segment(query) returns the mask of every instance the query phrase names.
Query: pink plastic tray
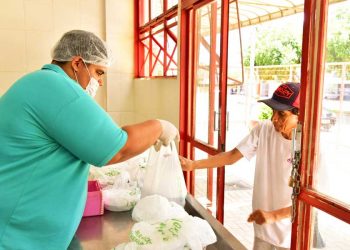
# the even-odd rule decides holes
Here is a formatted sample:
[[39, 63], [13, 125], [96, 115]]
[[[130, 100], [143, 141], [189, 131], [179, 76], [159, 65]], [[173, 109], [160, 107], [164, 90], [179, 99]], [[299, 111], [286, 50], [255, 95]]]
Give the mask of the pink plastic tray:
[[98, 181], [88, 181], [88, 190], [87, 199], [84, 212], [83, 217], [100, 215], [104, 214], [104, 208], [102, 196], [102, 192], [99, 184]]

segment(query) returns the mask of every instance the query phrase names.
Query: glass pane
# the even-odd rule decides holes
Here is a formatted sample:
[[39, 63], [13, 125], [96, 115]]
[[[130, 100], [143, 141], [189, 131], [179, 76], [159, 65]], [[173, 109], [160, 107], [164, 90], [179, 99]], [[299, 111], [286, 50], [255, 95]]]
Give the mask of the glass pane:
[[[226, 149], [231, 150], [248, 134], [251, 127], [249, 125], [253, 105], [256, 105], [256, 100], [251, 97], [248, 100], [248, 92], [246, 88], [249, 85], [243, 84], [242, 72], [240, 39], [237, 27], [237, 12], [235, 2], [230, 4], [229, 13], [230, 18], [229, 23], [230, 27], [229, 34], [228, 68], [227, 93], [228, 128], [226, 136]], [[225, 171], [225, 203], [224, 226], [248, 249], [252, 249], [254, 236], [253, 225], [247, 222], [247, 218], [251, 211], [255, 158], [250, 161], [243, 159], [232, 166], [226, 166]], [[242, 42], [250, 45], [250, 38]], [[251, 33], [250, 29], [245, 29], [244, 32]]]
[[168, 69], [166, 73], [167, 76], [176, 76], [177, 74], [177, 46], [176, 42], [173, 41], [169, 35], [168, 34], [167, 45], [167, 63]]
[[163, 47], [164, 41], [164, 32], [160, 32], [153, 36], [154, 39], [152, 41], [152, 66], [151, 64], [152, 70], [152, 76], [163, 76], [164, 74], [164, 51], [162, 45]]
[[[229, 62], [228, 69], [227, 109], [229, 113], [229, 124], [226, 136], [226, 149], [231, 150], [244, 138], [259, 121], [270, 119], [273, 111], [267, 106], [256, 101], [271, 97], [275, 89], [282, 83], [288, 81], [297, 81], [300, 74], [300, 65], [297, 60], [286, 60], [292, 58], [295, 53], [289, 46], [291, 42], [296, 48], [301, 48], [303, 24], [303, 14], [298, 14], [253, 26], [249, 26], [241, 28], [244, 69], [244, 77], [243, 82], [239, 70], [241, 62], [239, 36], [238, 38], [236, 12], [235, 3], [230, 3], [230, 17], [229, 44], [230, 48], [228, 58]], [[254, 186], [255, 164], [255, 157], [249, 161], [243, 159], [230, 166], [225, 167], [225, 203], [224, 226], [248, 249], [253, 249], [254, 235], [253, 225], [246, 221], [252, 209], [252, 195]], [[285, 58], [277, 65], [273, 64], [273, 59], [261, 61], [260, 58], [267, 59], [260, 55], [268, 55], [270, 46], [276, 51], [280, 51]], [[290, 30], [287, 37], [286, 30]]]
[[142, 61], [141, 66], [143, 69], [141, 72], [145, 73], [144, 74], [143, 76], [145, 77], [149, 76], [149, 56], [150, 58], [149, 51], [150, 53], [149, 46], [149, 38], [148, 38], [144, 40], [143, 39], [142, 44], [144, 46], [140, 46], [142, 47], [144, 52], [143, 55], [143, 63]]
[[350, 225], [320, 210], [313, 208], [313, 224], [311, 234], [310, 249], [314, 249], [333, 250], [335, 249], [340, 250], [346, 250], [350, 249], [350, 241], [348, 240], [350, 237]]
[[[201, 169], [195, 170], [195, 193], [194, 195], [196, 199], [200, 202], [203, 207], [207, 208], [211, 211], [213, 216], [216, 217], [216, 185], [217, 187], [216, 180], [216, 168], [211, 170], [213, 174], [211, 178], [209, 174], [208, 176], [208, 171], [211, 171], [206, 169]], [[209, 157], [207, 153], [203, 151], [196, 148], [195, 149], [195, 155], [194, 159], [197, 160], [201, 159], [205, 159]], [[212, 181], [212, 187], [211, 194], [213, 195], [210, 195], [210, 190], [208, 193], [208, 181]]]
[[229, 10], [230, 10], [229, 16], [230, 16], [229, 22], [230, 32], [229, 30], [228, 43], [228, 83], [233, 83], [234, 85], [237, 81], [241, 83], [242, 83], [243, 79], [242, 71], [242, 67], [241, 44], [240, 37], [237, 20], [237, 14], [236, 3], [234, 2], [230, 4], [230, 6]]
[[167, 49], [167, 67], [168, 69], [166, 73], [167, 76], [176, 76], [177, 74], [177, 26], [176, 22], [175, 17], [168, 22], [168, 25], [175, 23], [176, 25], [172, 27], [169, 29], [169, 33], [167, 33], [167, 45], [166, 43]]
[[217, 139], [219, 123], [219, 111], [218, 107], [219, 89], [219, 76], [220, 42], [220, 6], [215, 3], [212, 4], [206, 5], [197, 10], [197, 28], [196, 32], [197, 36], [196, 52], [197, 56], [196, 63], [196, 73], [195, 78], [196, 94], [195, 113], [196, 111], [195, 124], [195, 138], [216, 147], [217, 147]]
[[151, 18], [152, 20], [156, 17], [160, 15], [164, 12], [163, 0], [151, 0]]
[[350, 153], [350, 115], [350, 42], [349, 38], [350, 34], [350, 0], [330, 5], [328, 13], [328, 28], [326, 48], [326, 59], [323, 94], [320, 135], [320, 153], [317, 166], [315, 170], [315, 185], [317, 190], [340, 200], [350, 205], [350, 195], [346, 192], [350, 187], [350, 170], [348, 160]]
[[167, 0], [167, 5], [168, 3], [167, 7], [169, 7], [166, 9], [169, 9], [178, 4], [178, 0]]
[[139, 18], [140, 26], [142, 26], [148, 22], [149, 22], [149, 9], [148, 0], [139, 0], [139, 9], [140, 13]]

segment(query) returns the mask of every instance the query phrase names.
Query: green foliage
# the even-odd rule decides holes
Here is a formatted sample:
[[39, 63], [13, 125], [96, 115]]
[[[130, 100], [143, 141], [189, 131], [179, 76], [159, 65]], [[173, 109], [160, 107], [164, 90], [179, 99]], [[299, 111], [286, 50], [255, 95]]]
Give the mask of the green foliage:
[[329, 12], [329, 22], [327, 32], [327, 38], [326, 59], [327, 62], [345, 62], [350, 61], [350, 14], [347, 8], [337, 8]]
[[261, 108], [261, 110], [258, 117], [259, 120], [266, 120], [271, 119], [272, 115], [272, 113], [273, 113], [271, 108], [269, 106], [265, 105], [264, 104]]
[[[254, 66], [275, 65], [279, 65], [300, 64], [301, 58], [302, 27], [301, 23], [292, 23], [302, 21], [302, 16], [298, 19], [293, 19], [284, 18], [271, 22], [256, 26], [256, 34], [255, 57]], [[350, 61], [350, 12], [348, 7], [341, 4], [335, 4], [330, 6], [328, 18], [326, 58], [326, 62], [346, 62]], [[249, 47], [243, 51], [244, 61], [244, 66], [250, 66], [250, 54], [251, 48]]]
[[[256, 28], [256, 35], [255, 56], [254, 66], [272, 65], [295, 64], [300, 63], [301, 59], [301, 37], [300, 33], [293, 31], [288, 31], [289, 24], [286, 24], [286, 28], [281, 26], [271, 27], [267, 25], [263, 25]], [[250, 63], [250, 53], [251, 49], [249, 46], [247, 50], [243, 53], [244, 57], [244, 66], [248, 66]]]

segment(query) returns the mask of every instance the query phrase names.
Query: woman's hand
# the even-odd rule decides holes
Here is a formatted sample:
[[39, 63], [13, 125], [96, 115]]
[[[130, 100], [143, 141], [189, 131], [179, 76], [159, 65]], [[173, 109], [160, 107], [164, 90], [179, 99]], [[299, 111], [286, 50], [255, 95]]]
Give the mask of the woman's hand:
[[250, 214], [247, 221], [250, 222], [254, 222], [257, 224], [261, 225], [267, 223], [272, 223], [276, 221], [276, 217], [274, 211], [269, 212], [267, 211], [259, 210], [255, 210], [254, 212]]
[[287, 207], [271, 211], [264, 211], [259, 209], [250, 214], [247, 221], [250, 222], [254, 222], [257, 224], [261, 225], [267, 223], [273, 223], [280, 220], [291, 217], [291, 206]]
[[179, 156], [179, 158], [181, 165], [183, 171], [191, 171], [195, 169], [194, 164], [194, 162], [192, 160], [185, 158], [181, 156]]

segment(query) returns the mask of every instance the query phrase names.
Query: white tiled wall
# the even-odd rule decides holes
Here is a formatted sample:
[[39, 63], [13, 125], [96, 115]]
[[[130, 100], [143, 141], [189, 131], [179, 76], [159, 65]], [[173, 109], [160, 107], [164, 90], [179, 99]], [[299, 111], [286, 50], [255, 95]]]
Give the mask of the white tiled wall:
[[134, 81], [135, 89], [134, 95], [135, 101], [135, 121], [140, 122], [144, 120], [158, 118], [167, 120], [171, 122], [178, 127], [179, 123], [179, 84], [177, 79], [145, 79], [137, 79]]
[[[13, 0], [0, 0], [0, 96], [20, 77], [27, 73], [41, 68], [42, 65], [51, 62], [50, 51], [56, 41], [61, 37], [64, 32], [74, 29], [85, 29], [93, 32], [105, 39], [105, 3], [101, 0]], [[95, 99], [104, 107], [106, 106], [106, 87], [103, 87]]]
[[133, 73], [134, 53], [134, 19], [133, 21], [134, 10], [133, 1], [124, 1], [106, 0], [106, 42], [110, 45], [115, 57], [113, 65], [109, 68], [107, 78], [107, 110], [116, 122], [120, 125], [130, 124], [135, 122], [134, 115], [135, 110], [134, 105], [134, 77]]

